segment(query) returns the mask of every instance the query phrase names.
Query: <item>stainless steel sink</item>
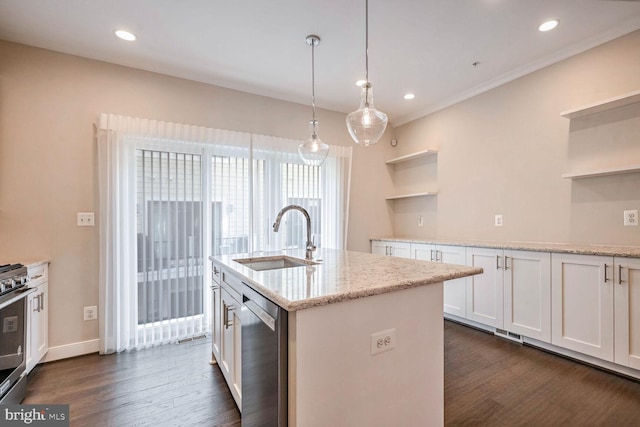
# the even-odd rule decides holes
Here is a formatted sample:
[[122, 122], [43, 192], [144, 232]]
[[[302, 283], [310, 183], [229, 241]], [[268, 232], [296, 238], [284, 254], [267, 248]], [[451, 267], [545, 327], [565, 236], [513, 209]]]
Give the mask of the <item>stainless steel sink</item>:
[[314, 265], [318, 264], [317, 262], [281, 255], [271, 256], [251, 258], [235, 259], [233, 260], [255, 271], [259, 271], [279, 269]]

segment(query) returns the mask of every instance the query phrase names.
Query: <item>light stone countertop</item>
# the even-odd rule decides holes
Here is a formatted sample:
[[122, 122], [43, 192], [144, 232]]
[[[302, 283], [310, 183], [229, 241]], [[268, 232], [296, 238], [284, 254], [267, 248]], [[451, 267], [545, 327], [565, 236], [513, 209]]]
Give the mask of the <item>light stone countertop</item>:
[[640, 258], [640, 246], [591, 245], [587, 244], [578, 244], [534, 242], [492, 241], [472, 240], [450, 239], [424, 239], [409, 237], [403, 237], [393, 236], [391, 237], [380, 237], [370, 238], [370, 241], [388, 241], [429, 244], [435, 244], [455, 246], [478, 247], [499, 249], [522, 250], [541, 252], [567, 253], [572, 254], [610, 256]]
[[244, 282], [287, 311], [293, 311], [335, 303], [347, 300], [366, 297], [483, 273], [482, 269], [457, 265], [420, 261], [355, 252], [326, 249], [319, 249], [314, 252], [314, 260], [322, 260], [318, 265], [261, 271], [254, 271], [232, 259], [277, 255], [285, 255], [304, 260], [304, 250], [278, 252], [243, 255], [237, 257], [225, 256], [210, 257], [212, 261], [227, 268], [236, 275], [241, 277]]

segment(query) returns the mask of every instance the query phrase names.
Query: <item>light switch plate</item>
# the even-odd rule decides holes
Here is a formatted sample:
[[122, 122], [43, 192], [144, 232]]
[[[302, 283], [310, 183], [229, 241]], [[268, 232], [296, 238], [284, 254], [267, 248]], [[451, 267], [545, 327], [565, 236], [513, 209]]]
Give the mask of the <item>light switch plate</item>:
[[92, 227], [95, 226], [95, 217], [93, 212], [89, 213], [77, 213], [77, 226], [88, 226]]
[[625, 210], [624, 213], [624, 226], [638, 226], [638, 210]]
[[503, 216], [502, 214], [499, 214], [495, 215], [495, 226], [497, 227], [501, 227], [503, 224]]

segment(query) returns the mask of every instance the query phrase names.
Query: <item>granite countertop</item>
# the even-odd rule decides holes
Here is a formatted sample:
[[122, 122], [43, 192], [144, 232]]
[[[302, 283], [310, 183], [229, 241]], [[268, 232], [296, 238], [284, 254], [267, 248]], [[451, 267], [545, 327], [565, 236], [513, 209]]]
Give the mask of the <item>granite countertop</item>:
[[304, 259], [304, 250], [300, 250], [246, 255], [236, 257], [224, 256], [211, 257], [212, 260], [226, 267], [237, 275], [241, 276], [243, 281], [287, 311], [293, 311], [335, 303], [342, 301], [376, 295], [482, 273], [483, 269], [456, 265], [388, 257], [366, 253], [324, 249], [318, 249], [314, 254], [314, 260], [322, 260], [316, 265], [261, 271], [253, 271], [232, 259], [277, 255], [284, 255]]
[[393, 237], [380, 237], [370, 238], [371, 241], [391, 241], [413, 243], [436, 244], [456, 246], [477, 247], [517, 250], [524, 250], [542, 252], [567, 253], [573, 254], [628, 257], [636, 258], [640, 257], [640, 246], [591, 245], [587, 244], [580, 244], [533, 242], [501, 241], [466, 240], [458, 239], [434, 239], [391, 236]]

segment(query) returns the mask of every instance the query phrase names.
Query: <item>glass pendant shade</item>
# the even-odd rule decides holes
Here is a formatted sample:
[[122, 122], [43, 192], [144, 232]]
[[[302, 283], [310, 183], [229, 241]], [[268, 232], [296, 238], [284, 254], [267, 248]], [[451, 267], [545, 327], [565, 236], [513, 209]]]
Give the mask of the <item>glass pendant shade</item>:
[[372, 85], [368, 82], [362, 85], [361, 99], [359, 109], [347, 115], [346, 122], [349, 133], [355, 142], [360, 145], [367, 146], [374, 144], [380, 139], [384, 132], [388, 122], [388, 118], [386, 114], [376, 109], [373, 102]]
[[321, 166], [327, 157], [330, 146], [319, 139], [317, 134], [318, 124], [317, 120], [310, 120], [310, 127], [311, 137], [306, 141], [298, 146], [298, 153], [305, 164], [313, 166]]

